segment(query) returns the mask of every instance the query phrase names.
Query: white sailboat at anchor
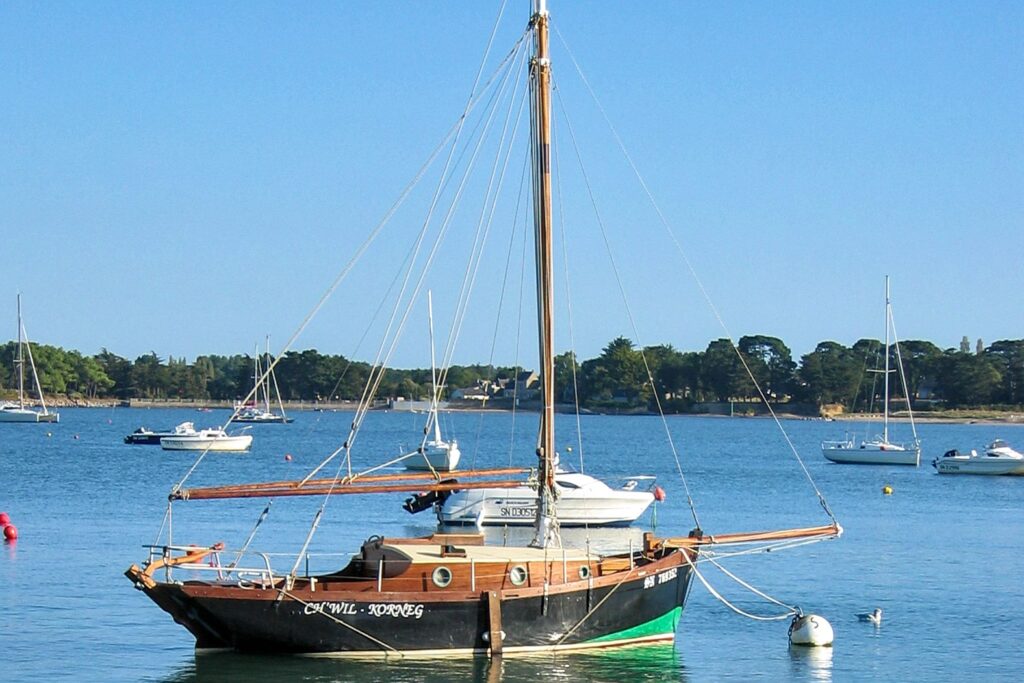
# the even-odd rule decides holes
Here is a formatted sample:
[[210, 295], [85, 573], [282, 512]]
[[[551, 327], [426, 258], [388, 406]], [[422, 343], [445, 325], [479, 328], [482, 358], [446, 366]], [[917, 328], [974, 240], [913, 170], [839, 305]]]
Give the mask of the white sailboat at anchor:
[[[428, 290], [427, 295], [428, 305], [429, 337], [431, 353], [431, 395], [430, 408], [424, 431], [425, 436], [421, 445], [416, 452], [405, 459], [403, 464], [407, 470], [449, 472], [456, 469], [461, 455], [457, 440], [445, 441], [441, 435], [439, 420], [439, 392], [434, 343], [432, 292]], [[432, 432], [432, 438], [426, 437]]]
[[[883, 373], [884, 389], [883, 412], [883, 434], [862, 440], [859, 444], [850, 436], [843, 440], [824, 441], [821, 446], [824, 457], [833, 462], [844, 463], [918, 466], [920, 462], [920, 440], [917, 435], [898, 341], [895, 337], [895, 327], [893, 322], [888, 275], [885, 279], [885, 333], [884, 370], [870, 370], [870, 372], [879, 372]], [[895, 346], [898, 373], [902, 383], [903, 393], [906, 400], [913, 440], [908, 443], [890, 441], [889, 424], [890, 390], [890, 374], [896, 370], [890, 368], [890, 346]], [[889, 332], [893, 333], [892, 344]]]
[[[21, 296], [18, 292], [17, 300], [18, 337], [17, 344], [17, 357], [15, 362], [18, 385], [18, 402], [6, 402], [0, 403], [0, 423], [59, 423], [59, 413], [49, 411], [41, 388], [30, 345], [22, 320]], [[25, 372], [26, 352], [34, 386], [39, 397], [40, 408], [35, 408], [26, 403], [25, 392]]]

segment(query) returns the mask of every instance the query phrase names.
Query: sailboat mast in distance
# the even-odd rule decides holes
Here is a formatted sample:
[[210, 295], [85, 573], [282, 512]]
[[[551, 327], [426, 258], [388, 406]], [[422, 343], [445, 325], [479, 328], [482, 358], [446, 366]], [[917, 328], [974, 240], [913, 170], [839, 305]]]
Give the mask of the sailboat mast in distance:
[[889, 386], [890, 364], [889, 356], [890, 352], [891, 301], [890, 299], [889, 276], [885, 275], [885, 355], [884, 378], [884, 409], [883, 432], [883, 442], [889, 443]]
[[17, 314], [18, 336], [18, 356], [17, 360], [18, 370], [18, 383], [19, 405], [21, 409], [25, 409], [24, 394], [24, 359], [23, 355], [24, 351], [23, 331], [21, 309], [21, 297], [20, 292], [17, 295]]
[[538, 327], [542, 410], [538, 443], [538, 452], [541, 487], [536, 519], [538, 527], [537, 543], [544, 544], [550, 512], [548, 508], [554, 489], [554, 323], [552, 232], [551, 125], [549, 34], [549, 17], [546, 0], [535, 0], [533, 18], [535, 42], [535, 53], [530, 66], [532, 147]]

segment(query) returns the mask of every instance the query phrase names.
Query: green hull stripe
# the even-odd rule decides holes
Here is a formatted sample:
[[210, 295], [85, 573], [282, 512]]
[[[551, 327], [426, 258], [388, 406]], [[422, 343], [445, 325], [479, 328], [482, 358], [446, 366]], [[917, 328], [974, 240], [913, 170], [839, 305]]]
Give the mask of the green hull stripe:
[[606, 642], [637, 638], [656, 635], [674, 633], [682, 614], [682, 607], [677, 607], [662, 616], [650, 621], [628, 629], [585, 641], [589, 643]]

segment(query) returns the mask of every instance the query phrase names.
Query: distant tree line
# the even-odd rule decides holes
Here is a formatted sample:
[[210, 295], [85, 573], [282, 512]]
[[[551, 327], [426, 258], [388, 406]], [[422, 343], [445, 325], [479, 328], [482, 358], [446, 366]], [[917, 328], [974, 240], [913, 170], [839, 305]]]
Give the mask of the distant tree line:
[[[639, 348], [623, 337], [612, 340], [598, 357], [578, 362], [570, 351], [557, 356], [555, 368], [556, 393], [561, 402], [573, 403], [576, 395], [585, 408], [662, 408], [668, 412], [686, 412], [698, 403], [760, 400], [752, 375], [770, 403], [840, 404], [850, 411], [879, 410], [883, 390], [883, 374], [871, 371], [884, 367], [884, 345], [876, 339], [862, 339], [850, 347], [826, 340], [796, 362], [787, 346], [775, 336], [742, 336], [735, 347], [726, 339], [713, 340], [704, 351], [678, 351], [669, 344]], [[41, 386], [46, 393], [79, 398], [177, 398], [231, 400], [243, 398], [252, 387], [254, 360], [250, 355], [200, 356], [191, 365], [183, 358], [161, 358], [152, 352], [130, 361], [105, 349], [92, 357], [50, 345], [32, 345], [33, 355]], [[942, 350], [930, 342], [912, 340], [899, 344], [908, 391], [917, 407], [938, 403], [951, 408], [987, 406], [1015, 407], [1024, 404], [1024, 340], [1005, 340], [972, 349], [965, 338], [958, 348]], [[370, 364], [312, 350], [288, 352], [274, 369], [284, 400], [359, 400], [371, 369]], [[432, 377], [429, 369], [387, 370], [377, 396], [414, 399], [428, 396]], [[445, 381], [446, 393], [457, 388], [490, 385], [517, 377], [522, 368], [472, 365], [450, 367]], [[0, 346], [0, 390], [9, 397], [18, 384], [15, 372], [16, 342]], [[899, 374], [890, 374], [890, 395], [895, 399], [904, 396]], [[892, 347], [890, 366], [897, 369], [896, 347]]]

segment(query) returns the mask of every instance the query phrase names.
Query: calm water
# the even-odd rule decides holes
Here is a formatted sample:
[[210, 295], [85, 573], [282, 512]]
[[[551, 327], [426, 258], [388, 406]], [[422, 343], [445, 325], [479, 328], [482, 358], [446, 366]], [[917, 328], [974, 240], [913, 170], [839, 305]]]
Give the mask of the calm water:
[[[1024, 674], [1024, 656], [1017, 640], [1024, 631], [1024, 478], [937, 476], [929, 464], [919, 469], [834, 465], [822, 460], [817, 443], [842, 436], [846, 424], [793, 421], [784, 424], [847, 533], [839, 541], [731, 561], [728, 568], [771, 595], [829, 618], [836, 632], [835, 648], [815, 651], [789, 650], [785, 622], [757, 623], [732, 614], [699, 585], [693, 587], [674, 646], [631, 648], [581, 655], [506, 660], [494, 666], [485, 659], [367, 662], [193, 654], [193, 639], [121, 576], [127, 565], [145, 558], [141, 545], [155, 541], [170, 486], [183, 476], [193, 456], [122, 444], [121, 437], [141, 425], [161, 429], [191, 419], [200, 427], [225, 419], [226, 412], [204, 414], [181, 410], [63, 410], [60, 425], [0, 425], [0, 510], [10, 513], [21, 539], [0, 549], [0, 680], [206, 681], [305, 680], [480, 680], [631, 681], [751, 679], [785, 680], [944, 680], [964, 678], [1019, 680]], [[716, 532], [826, 523], [811, 490], [774, 425], [767, 420], [676, 418], [669, 420], [704, 530]], [[660, 421], [655, 418], [583, 417], [585, 470], [606, 478], [654, 473], [670, 497], [656, 512], [661, 533], [683, 534], [693, 526]], [[289, 478], [300, 474], [343, 441], [350, 415], [303, 413], [290, 426], [259, 425], [250, 455], [211, 454], [190, 482], [194, 485]], [[370, 534], [420, 534], [432, 531], [430, 512], [413, 517], [402, 511], [399, 496], [334, 497], [314, 546], [317, 553], [350, 553]], [[447, 432], [459, 437], [466, 465], [497, 466], [508, 463], [510, 450], [530, 455], [535, 427], [533, 416], [458, 414], [445, 417]], [[262, 501], [190, 502], [174, 506], [174, 541], [207, 545], [219, 540], [238, 548], [263, 506]], [[372, 414], [356, 448], [357, 465], [381, 461], [416, 439], [422, 415]], [[950, 448], [980, 448], [997, 436], [1024, 448], [1024, 427], [979, 425], [923, 425], [924, 462]], [[278, 500], [254, 547], [275, 552], [297, 551], [319, 500]], [[715, 571], [706, 570], [712, 583], [747, 609], [772, 612]], [[559, 419], [563, 463], [579, 465], [573, 418]], [[886, 612], [881, 629], [857, 622], [854, 614], [878, 606]], [[593, 543], [622, 544], [625, 534], [594, 534]], [[880, 494], [885, 483], [895, 488], [892, 497]]]

